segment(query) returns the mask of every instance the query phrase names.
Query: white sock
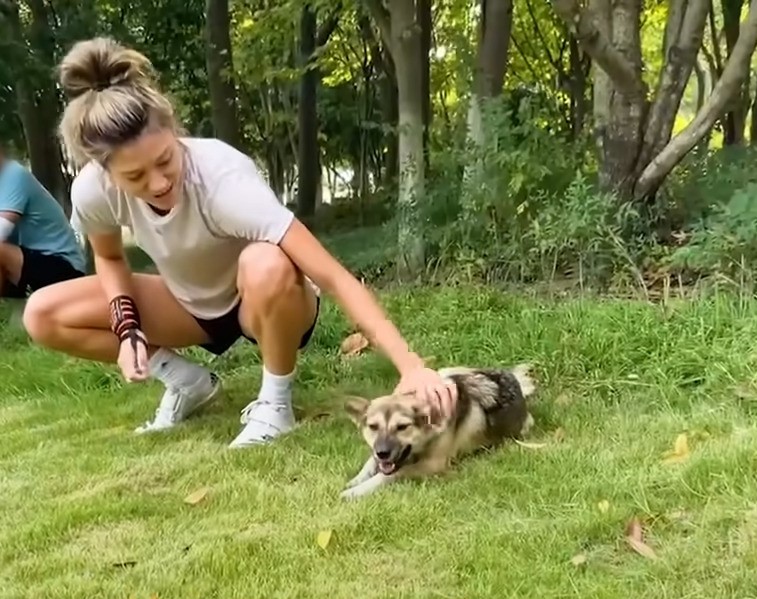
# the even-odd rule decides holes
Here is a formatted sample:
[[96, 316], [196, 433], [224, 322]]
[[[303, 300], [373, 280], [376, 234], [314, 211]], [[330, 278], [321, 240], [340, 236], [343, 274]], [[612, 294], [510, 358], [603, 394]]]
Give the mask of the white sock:
[[292, 395], [292, 389], [295, 376], [295, 371], [285, 375], [277, 375], [270, 372], [264, 365], [261, 386], [258, 399], [266, 402], [291, 405]]
[[163, 383], [166, 387], [189, 388], [205, 383], [210, 384], [210, 371], [204, 367], [193, 363], [167, 348], [159, 348], [149, 360], [149, 368], [152, 376]]

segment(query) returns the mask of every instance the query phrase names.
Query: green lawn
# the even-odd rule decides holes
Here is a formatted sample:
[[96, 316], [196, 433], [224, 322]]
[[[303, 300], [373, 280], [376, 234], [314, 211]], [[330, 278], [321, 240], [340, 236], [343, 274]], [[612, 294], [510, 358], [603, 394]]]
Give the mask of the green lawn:
[[[114, 370], [76, 361], [29, 346], [18, 322], [10, 319], [0, 334], [0, 483], [0, 597], [5, 598], [261, 598], [460, 598], [747, 598], [757, 594], [757, 353], [757, 302], [746, 306], [724, 297], [666, 308], [609, 300], [534, 300], [486, 290], [435, 290], [385, 294], [385, 305], [418, 350], [439, 364], [488, 365], [532, 360], [542, 385], [533, 407], [537, 424], [528, 448], [516, 445], [470, 460], [442, 480], [399, 485], [352, 504], [339, 501], [338, 492], [361, 465], [366, 451], [339, 406], [339, 394], [383, 392], [395, 382], [391, 366], [373, 353], [343, 361], [337, 347], [350, 328], [329, 301], [316, 334], [301, 360], [296, 398], [302, 425], [275, 446], [239, 452], [225, 449], [239, 428], [238, 414], [259, 382], [259, 362], [253, 348], [241, 344], [216, 364], [227, 382], [228, 398], [166, 436], [136, 437], [130, 431], [153, 412], [159, 390], [156, 384], [123, 386]], [[632, 551], [624, 539], [625, 524], [636, 516], [645, 523], [646, 540], [659, 559], [649, 559]], [[681, 433], [687, 433], [690, 453], [675, 464], [662, 461]], [[202, 502], [190, 506], [183, 499], [204, 486], [210, 490]], [[320, 531], [334, 531], [325, 551], [316, 543]]]

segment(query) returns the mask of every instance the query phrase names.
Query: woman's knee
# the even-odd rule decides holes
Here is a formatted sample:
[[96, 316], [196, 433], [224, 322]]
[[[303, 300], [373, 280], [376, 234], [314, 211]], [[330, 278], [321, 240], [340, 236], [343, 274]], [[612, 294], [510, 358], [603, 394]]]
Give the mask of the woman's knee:
[[261, 309], [272, 306], [286, 298], [301, 292], [303, 278], [300, 272], [291, 260], [278, 246], [266, 242], [250, 244], [244, 249], [239, 258], [237, 278], [237, 285], [240, 293], [247, 303], [251, 302]]
[[37, 343], [44, 345], [49, 344], [55, 337], [60, 324], [59, 312], [62, 306], [57, 300], [55, 289], [48, 287], [34, 291], [27, 299], [22, 318], [23, 324], [30, 337]]

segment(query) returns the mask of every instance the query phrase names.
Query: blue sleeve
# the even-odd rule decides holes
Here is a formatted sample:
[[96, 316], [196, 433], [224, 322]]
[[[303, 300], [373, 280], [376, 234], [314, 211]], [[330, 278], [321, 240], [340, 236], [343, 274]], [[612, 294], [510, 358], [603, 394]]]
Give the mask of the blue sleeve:
[[9, 169], [0, 180], [0, 211], [10, 211], [18, 213], [22, 215], [25, 213], [29, 197], [30, 179], [31, 175], [22, 167], [12, 164], [8, 164]]

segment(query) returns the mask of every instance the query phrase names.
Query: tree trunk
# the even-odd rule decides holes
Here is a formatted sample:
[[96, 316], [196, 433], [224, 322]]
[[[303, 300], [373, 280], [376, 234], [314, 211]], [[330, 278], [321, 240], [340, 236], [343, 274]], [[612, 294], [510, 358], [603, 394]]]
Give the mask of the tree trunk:
[[[62, 168], [62, 151], [56, 135], [59, 107], [55, 86], [51, 73], [55, 62], [53, 34], [49, 24], [47, 8], [42, 0], [28, 0], [31, 17], [28, 35], [31, 52], [18, 56], [24, 66], [19, 70], [20, 76], [16, 82], [16, 93], [19, 115], [25, 135], [32, 172], [39, 181], [61, 204], [66, 214], [70, 216], [71, 208], [67, 188]], [[13, 38], [18, 48], [27, 48], [23, 26], [20, 20], [17, 2], [9, 5], [8, 18]]]
[[234, 79], [233, 60], [229, 29], [229, 0], [206, 0], [206, 24], [205, 28], [206, 44], [206, 57], [212, 121], [216, 136], [223, 141], [241, 150], [241, 142]]
[[430, 57], [432, 34], [432, 0], [416, 0], [416, 20], [420, 27], [420, 48], [422, 73], [421, 82], [421, 88], [423, 123], [423, 139], [425, 167], [428, 170], [429, 162], [429, 134], [432, 120], [430, 78]]
[[315, 212], [317, 189], [320, 179], [320, 155], [317, 136], [318, 132], [317, 113], [317, 88], [319, 76], [317, 68], [313, 61], [313, 56], [316, 46], [316, 15], [315, 10], [308, 1], [302, 8], [300, 20], [300, 64], [305, 69], [300, 78], [298, 109], [298, 180], [297, 206], [299, 215], [303, 217], [312, 216]]
[[640, 0], [613, 0], [611, 43], [588, 12], [580, 6], [577, 0], [551, 0], [553, 7], [597, 64], [611, 79], [612, 97], [601, 165], [603, 187], [616, 192], [623, 199], [646, 200], [655, 193], [666, 176], [707, 132], [739, 89], [747, 73], [750, 58], [757, 43], [757, 0], [752, 0], [749, 16], [741, 29], [741, 34], [713, 92], [693, 121], [680, 135], [670, 140], [674, 122], [684, 90], [695, 64], [709, 10], [709, 0], [671, 0], [664, 40], [664, 60], [653, 101], [648, 105], [646, 86], [641, 75], [640, 20]]
[[[605, 140], [610, 118], [610, 110], [612, 94], [612, 81], [606, 71], [598, 65], [596, 61], [592, 59], [592, 68], [594, 81], [593, 94], [593, 127], [594, 137], [600, 164], [605, 163]], [[610, 0], [591, 0], [590, 9], [596, 16], [596, 26], [599, 33], [606, 39], [612, 39], [612, 13]], [[607, 179], [605, 171], [600, 168], [599, 177], [600, 188], [606, 189], [612, 187], [612, 182]]]
[[[746, 115], [749, 104], [749, 82], [747, 76], [740, 87], [740, 93], [729, 103], [728, 110], [723, 117], [723, 145], [742, 145], [744, 141]], [[726, 43], [726, 54], [729, 59], [739, 38], [740, 16], [743, 5], [743, 0], [722, 0], [723, 30]]]
[[749, 14], [741, 28], [741, 33], [732, 53], [724, 68], [721, 76], [703, 107], [688, 126], [665, 147], [646, 167], [639, 177], [636, 193], [636, 197], [642, 197], [658, 187], [664, 179], [688, 152], [705, 136], [731, 99], [737, 94], [748, 72], [752, 55], [757, 45], [757, 0], [751, 0]]
[[390, 0], [389, 5], [391, 22], [390, 29], [392, 54], [397, 75], [399, 122], [399, 197], [398, 206], [399, 218], [398, 243], [399, 247], [398, 274], [401, 279], [410, 278], [421, 274], [425, 263], [423, 230], [421, 214], [423, 204], [425, 172], [423, 138], [423, 98], [419, 82], [422, 78], [421, 39], [414, 3], [410, 0]]
[[[511, 36], [513, 7], [512, 0], [481, 0], [481, 13], [478, 42], [473, 84], [467, 118], [468, 142], [479, 151], [486, 146], [486, 132], [483, 120], [483, 105], [487, 100], [497, 97], [502, 93], [507, 65], [509, 47]], [[478, 161], [467, 165], [463, 176], [467, 188], [475, 189], [479, 184], [480, 163]]]

